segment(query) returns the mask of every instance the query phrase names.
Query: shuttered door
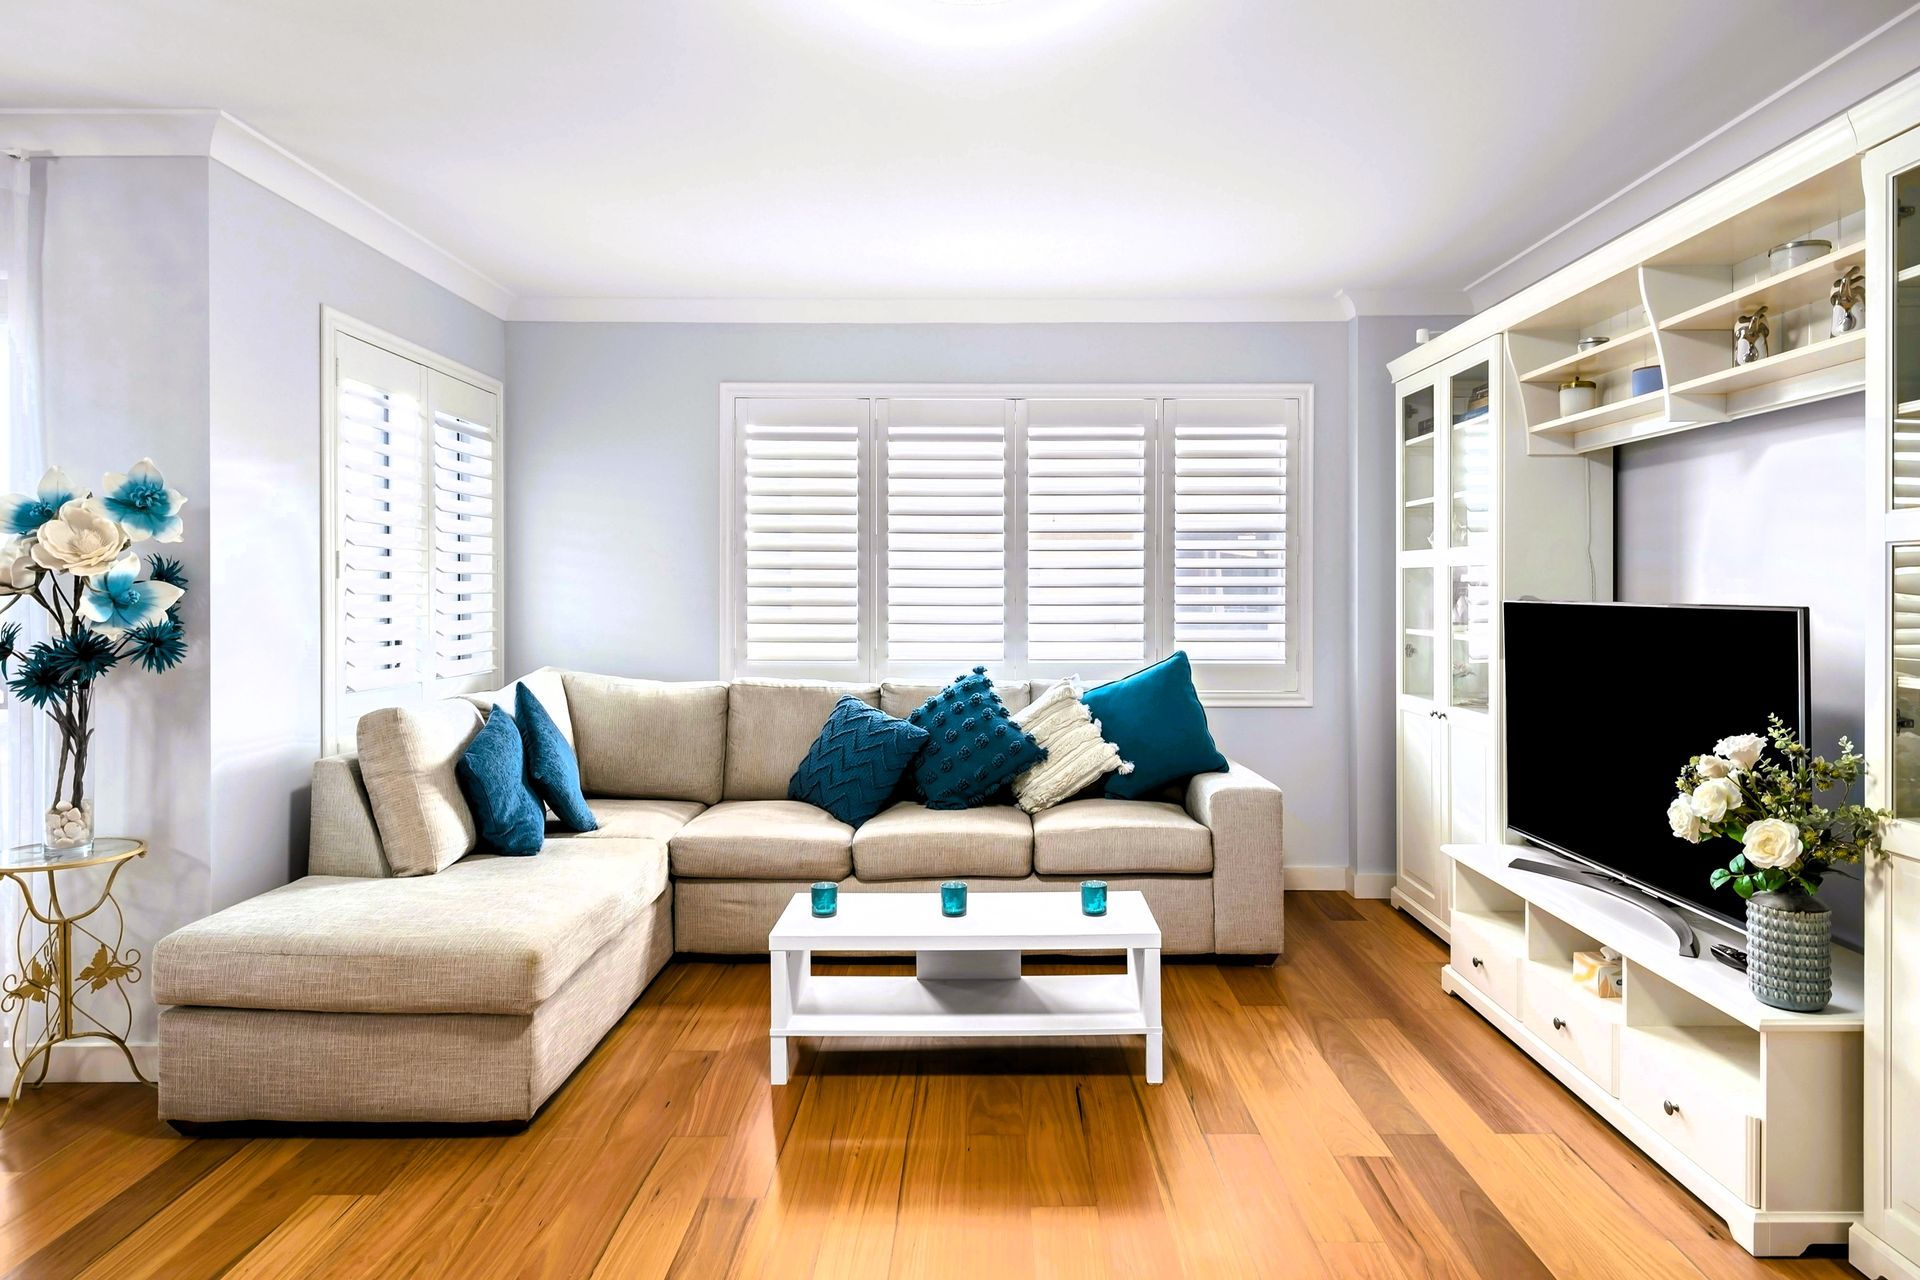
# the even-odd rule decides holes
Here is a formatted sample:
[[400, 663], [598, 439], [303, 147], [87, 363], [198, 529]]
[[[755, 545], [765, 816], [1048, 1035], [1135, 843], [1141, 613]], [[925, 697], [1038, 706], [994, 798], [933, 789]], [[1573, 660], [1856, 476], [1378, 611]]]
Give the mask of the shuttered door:
[[1196, 661], [1279, 663], [1288, 658], [1286, 626], [1289, 446], [1300, 417], [1297, 400], [1251, 397], [1247, 399], [1179, 399], [1166, 402], [1173, 438], [1173, 641]]
[[1157, 402], [1143, 399], [1038, 399], [1026, 401], [1027, 657], [1033, 663], [1091, 664], [1141, 661], [1147, 647], [1147, 515], [1149, 443], [1157, 414]]
[[741, 501], [744, 518], [744, 582], [739, 645], [746, 663], [788, 669], [851, 667], [861, 661], [859, 617], [861, 590], [859, 519], [860, 453], [868, 416], [868, 400], [851, 398], [789, 399], [766, 398], [736, 400], [736, 434], [740, 451]]
[[879, 402], [877, 409], [885, 462], [884, 529], [886, 564], [885, 654], [888, 664], [992, 664], [1006, 657], [1007, 607], [1007, 445], [1013, 401], [1001, 399], [895, 399]]

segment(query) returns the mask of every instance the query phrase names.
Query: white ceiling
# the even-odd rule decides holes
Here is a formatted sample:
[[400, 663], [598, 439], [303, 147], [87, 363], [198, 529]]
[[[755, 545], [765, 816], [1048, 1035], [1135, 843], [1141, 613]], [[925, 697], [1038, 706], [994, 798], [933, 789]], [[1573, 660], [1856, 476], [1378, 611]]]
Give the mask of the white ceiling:
[[1617, 0], [1579, 5], [1538, 0], [975, 0], [271, 0], [5, 0], [0, 107], [216, 107], [226, 110], [522, 297], [858, 299], [1272, 299], [1367, 289], [1460, 289], [1881, 25], [1909, 0]]

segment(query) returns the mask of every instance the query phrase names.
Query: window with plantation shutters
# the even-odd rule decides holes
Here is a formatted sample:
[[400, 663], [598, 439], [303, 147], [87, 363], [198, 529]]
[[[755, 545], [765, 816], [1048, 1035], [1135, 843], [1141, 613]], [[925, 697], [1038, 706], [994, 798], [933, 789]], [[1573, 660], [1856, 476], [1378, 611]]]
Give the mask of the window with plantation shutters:
[[357, 720], [369, 710], [497, 686], [501, 679], [498, 540], [499, 390], [423, 362], [424, 355], [377, 334], [330, 314], [326, 335], [330, 374], [324, 515], [331, 542], [326, 586], [323, 733], [330, 748], [351, 745]]
[[848, 671], [861, 663], [860, 604], [863, 581], [860, 562], [859, 501], [862, 443], [867, 431], [868, 405], [862, 398], [747, 398], [736, 402], [738, 502], [742, 515], [738, 562], [741, 584], [740, 642], [745, 662], [770, 669]]
[[731, 554], [722, 593], [730, 622], [724, 669], [743, 674], [924, 682], [947, 679], [979, 664], [1008, 679], [1112, 679], [1183, 649], [1203, 697], [1214, 704], [1273, 705], [1310, 702], [1307, 573], [1299, 536], [1306, 510], [1312, 388], [1295, 384], [1204, 386], [738, 384], [722, 387], [732, 471], [725, 515]]

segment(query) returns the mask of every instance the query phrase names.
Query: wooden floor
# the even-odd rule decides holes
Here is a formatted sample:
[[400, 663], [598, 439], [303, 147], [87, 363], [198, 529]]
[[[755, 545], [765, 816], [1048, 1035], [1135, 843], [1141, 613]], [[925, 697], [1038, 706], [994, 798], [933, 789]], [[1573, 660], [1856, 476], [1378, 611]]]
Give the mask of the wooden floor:
[[1722, 1224], [1464, 1006], [1438, 991], [1439, 943], [1382, 904], [1331, 893], [1289, 894], [1286, 960], [1274, 968], [1169, 963], [1164, 974], [1167, 1084], [1144, 1085], [1137, 1043], [806, 1051], [791, 1086], [767, 1087], [765, 964], [674, 964], [525, 1133], [509, 1137], [182, 1139], [155, 1121], [153, 1094], [133, 1085], [48, 1086], [0, 1132], [0, 1272], [10, 1276], [721, 1276], [1208, 1277], [1832, 1277], [1857, 1275], [1833, 1258], [1758, 1263], [1728, 1240]]

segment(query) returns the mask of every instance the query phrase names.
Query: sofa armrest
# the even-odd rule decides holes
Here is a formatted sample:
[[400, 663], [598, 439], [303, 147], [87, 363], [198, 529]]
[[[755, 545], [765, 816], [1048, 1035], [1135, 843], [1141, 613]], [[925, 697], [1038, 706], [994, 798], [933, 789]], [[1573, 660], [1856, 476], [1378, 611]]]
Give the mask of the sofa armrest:
[[1188, 786], [1184, 807], [1194, 819], [1209, 828], [1212, 838], [1215, 951], [1221, 954], [1265, 954], [1283, 951], [1284, 806], [1282, 792], [1275, 784], [1241, 764], [1230, 762], [1228, 771], [1195, 775]]
[[308, 874], [381, 879], [392, 875], [363, 782], [357, 756], [348, 754], [323, 758], [315, 763], [312, 782]]

